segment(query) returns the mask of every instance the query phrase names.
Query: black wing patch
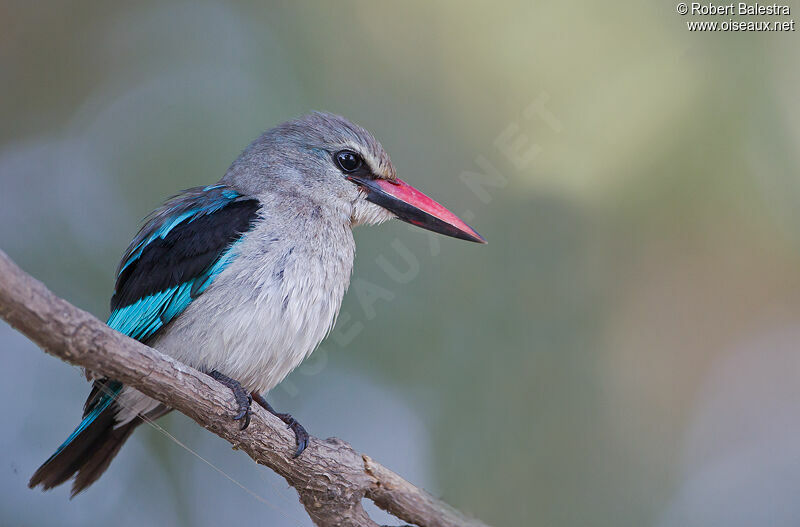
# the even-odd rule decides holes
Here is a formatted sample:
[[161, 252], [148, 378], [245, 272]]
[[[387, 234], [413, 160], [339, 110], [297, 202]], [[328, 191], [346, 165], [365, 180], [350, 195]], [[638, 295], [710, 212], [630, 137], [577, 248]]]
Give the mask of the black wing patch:
[[235, 244], [244, 233], [251, 229], [261, 206], [257, 200], [242, 197], [232, 189], [219, 185], [202, 188], [191, 189], [170, 200], [154, 213], [134, 239], [122, 260], [111, 305], [112, 312], [107, 322], [110, 327], [138, 340], [146, 341], [187, 307], [197, 296], [201, 294], [236, 256]]
[[146, 245], [137, 259], [122, 270], [118, 277], [111, 301], [111, 309], [115, 310], [132, 304], [143, 298], [179, 285], [199, 276], [213, 265], [233, 242], [250, 229], [259, 206], [256, 200], [235, 201], [217, 211], [177, 225], [163, 238], [157, 238]]

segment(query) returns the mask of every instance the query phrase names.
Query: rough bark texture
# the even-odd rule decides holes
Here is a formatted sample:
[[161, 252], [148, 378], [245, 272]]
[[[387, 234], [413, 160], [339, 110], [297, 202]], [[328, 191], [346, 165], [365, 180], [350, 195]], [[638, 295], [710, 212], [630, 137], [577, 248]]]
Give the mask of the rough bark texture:
[[281, 421], [255, 404], [249, 428], [240, 432], [238, 423], [231, 419], [236, 407], [230, 390], [202, 373], [111, 329], [99, 319], [56, 296], [41, 283], [17, 267], [4, 252], [0, 250], [0, 316], [48, 353], [68, 362], [119, 380], [183, 413], [283, 477], [297, 490], [301, 502], [315, 524], [321, 527], [336, 526], [377, 526], [360, 505], [364, 496], [403, 521], [426, 527], [486, 527], [483, 523], [465, 516], [338, 439], [321, 440], [311, 437], [307, 450], [298, 459], [292, 459], [294, 436]]

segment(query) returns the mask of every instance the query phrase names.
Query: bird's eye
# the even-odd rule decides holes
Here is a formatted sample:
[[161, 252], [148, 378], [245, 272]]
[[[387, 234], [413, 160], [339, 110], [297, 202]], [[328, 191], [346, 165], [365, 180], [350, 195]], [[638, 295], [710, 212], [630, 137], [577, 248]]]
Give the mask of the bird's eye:
[[343, 150], [336, 153], [334, 156], [335, 161], [338, 167], [344, 172], [353, 172], [362, 166], [362, 158], [356, 153], [349, 150]]

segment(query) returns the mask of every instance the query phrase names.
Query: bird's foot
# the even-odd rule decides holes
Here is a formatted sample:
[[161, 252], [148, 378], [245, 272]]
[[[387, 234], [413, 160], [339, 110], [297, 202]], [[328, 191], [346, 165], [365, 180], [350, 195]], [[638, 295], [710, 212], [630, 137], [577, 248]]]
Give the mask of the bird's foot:
[[249, 426], [251, 413], [250, 410], [252, 399], [251, 395], [243, 388], [239, 382], [213, 369], [208, 375], [227, 387], [231, 390], [238, 406], [238, 413], [232, 418], [235, 420], [242, 420], [239, 430], [244, 430]]
[[253, 392], [252, 397], [257, 403], [269, 412], [281, 420], [294, 432], [296, 441], [297, 449], [292, 458], [300, 456], [307, 446], [309, 439], [309, 435], [303, 426], [294, 418], [290, 414], [277, 412], [266, 400], [259, 392]]

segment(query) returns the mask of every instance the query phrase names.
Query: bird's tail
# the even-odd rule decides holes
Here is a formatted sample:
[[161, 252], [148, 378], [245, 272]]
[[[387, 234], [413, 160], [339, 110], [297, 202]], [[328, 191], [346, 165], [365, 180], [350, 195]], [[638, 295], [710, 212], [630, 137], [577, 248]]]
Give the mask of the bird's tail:
[[30, 489], [40, 484], [45, 491], [65, 482], [77, 473], [71, 492], [71, 498], [88, 487], [104, 473], [113, 458], [141, 420], [137, 418], [119, 427], [115, 427], [116, 397], [121, 392], [123, 385], [117, 381], [104, 380], [96, 381], [85, 405], [83, 420], [61, 446], [35, 472], [29, 482]]

